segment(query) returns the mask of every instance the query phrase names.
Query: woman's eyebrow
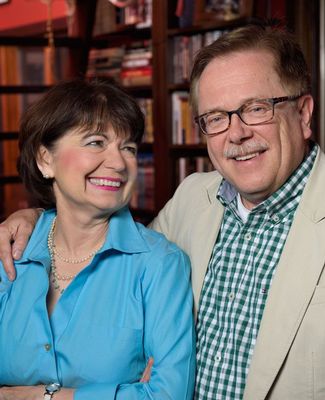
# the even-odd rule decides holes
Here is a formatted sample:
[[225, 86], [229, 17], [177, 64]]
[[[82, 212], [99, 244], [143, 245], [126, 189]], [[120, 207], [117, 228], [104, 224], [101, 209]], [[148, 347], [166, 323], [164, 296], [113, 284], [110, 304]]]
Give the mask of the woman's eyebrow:
[[99, 136], [103, 137], [107, 139], [108, 137], [108, 135], [104, 132], [92, 131], [86, 130], [88, 131], [82, 131], [81, 133], [83, 138], [85, 138], [85, 139], [89, 137], [95, 136]]

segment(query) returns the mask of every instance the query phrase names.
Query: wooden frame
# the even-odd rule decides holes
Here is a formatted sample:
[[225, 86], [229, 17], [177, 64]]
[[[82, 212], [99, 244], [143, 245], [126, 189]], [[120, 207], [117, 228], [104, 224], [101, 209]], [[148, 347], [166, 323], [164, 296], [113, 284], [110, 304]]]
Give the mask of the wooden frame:
[[253, 4], [253, 0], [197, 0], [195, 10], [195, 24], [199, 24], [216, 21], [227, 21], [245, 17], [248, 17], [252, 15]]

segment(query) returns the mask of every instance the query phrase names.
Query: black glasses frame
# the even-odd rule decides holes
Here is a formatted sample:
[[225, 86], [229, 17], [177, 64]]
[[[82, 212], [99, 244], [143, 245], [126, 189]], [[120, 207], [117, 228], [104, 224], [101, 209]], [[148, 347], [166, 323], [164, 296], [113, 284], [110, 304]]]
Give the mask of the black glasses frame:
[[[207, 136], [212, 136], [220, 134], [228, 130], [231, 124], [231, 115], [236, 114], [245, 125], [250, 126], [254, 126], [261, 125], [270, 121], [271, 121], [274, 116], [274, 106], [279, 103], [287, 101], [295, 101], [303, 95], [294, 95], [292, 96], [287, 96], [271, 98], [261, 99], [255, 99], [240, 106], [238, 109], [230, 111], [226, 111], [215, 109], [195, 117], [194, 120], [199, 126], [203, 134]], [[249, 124], [245, 122], [242, 118], [241, 113], [244, 107], [245, 107], [250, 103], [259, 102], [257, 101], [269, 102], [272, 107], [272, 116], [267, 120], [262, 122]], [[208, 115], [212, 114], [217, 111], [228, 114], [228, 127], [223, 130], [219, 132], [213, 133], [206, 133], [203, 128], [201, 122], [202, 118]]]

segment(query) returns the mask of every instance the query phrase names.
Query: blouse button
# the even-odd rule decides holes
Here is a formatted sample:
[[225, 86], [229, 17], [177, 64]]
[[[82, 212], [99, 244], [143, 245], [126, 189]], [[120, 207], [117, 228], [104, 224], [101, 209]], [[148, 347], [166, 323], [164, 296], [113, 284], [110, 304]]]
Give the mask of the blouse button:
[[48, 343], [44, 345], [44, 347], [47, 352], [51, 350], [51, 344], [48, 344]]

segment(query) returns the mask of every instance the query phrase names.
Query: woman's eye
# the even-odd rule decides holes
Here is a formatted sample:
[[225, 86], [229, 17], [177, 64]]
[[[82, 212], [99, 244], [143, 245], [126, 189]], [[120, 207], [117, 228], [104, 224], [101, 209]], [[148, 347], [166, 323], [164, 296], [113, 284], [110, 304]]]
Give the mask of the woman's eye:
[[98, 147], [103, 147], [104, 145], [104, 141], [102, 140], [94, 140], [92, 141], [87, 143], [87, 146]]
[[123, 149], [124, 150], [131, 153], [131, 154], [136, 155], [137, 153], [137, 147], [135, 146], [124, 146]]

